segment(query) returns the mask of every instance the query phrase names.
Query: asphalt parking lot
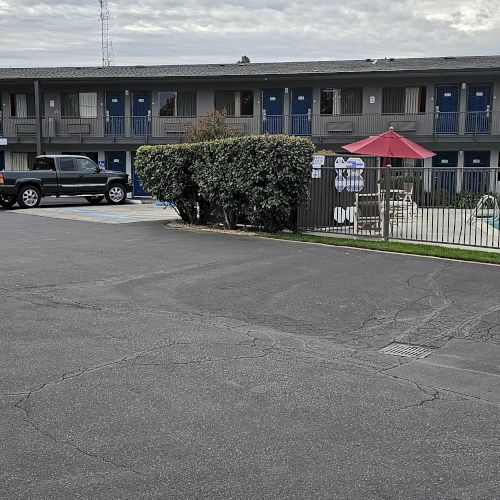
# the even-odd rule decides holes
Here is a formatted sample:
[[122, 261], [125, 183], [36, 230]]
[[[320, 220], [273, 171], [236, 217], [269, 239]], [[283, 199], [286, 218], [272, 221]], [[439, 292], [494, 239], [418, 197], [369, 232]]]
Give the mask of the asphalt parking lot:
[[[13, 499], [442, 499], [499, 499], [500, 486], [500, 267], [347, 249], [169, 228], [162, 219], [113, 224], [65, 218], [0, 210], [0, 342], [0, 498]], [[431, 353], [422, 359], [391, 356], [379, 351], [394, 342], [423, 346]]]

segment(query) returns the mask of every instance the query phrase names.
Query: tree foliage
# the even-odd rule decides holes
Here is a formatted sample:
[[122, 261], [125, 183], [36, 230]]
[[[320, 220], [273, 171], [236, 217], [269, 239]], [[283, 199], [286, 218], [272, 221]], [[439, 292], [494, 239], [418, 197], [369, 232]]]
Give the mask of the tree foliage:
[[200, 119], [197, 125], [188, 125], [187, 132], [187, 138], [189, 143], [196, 143], [231, 137], [233, 137], [238, 134], [226, 123], [226, 116], [218, 111], [214, 111], [205, 116]]

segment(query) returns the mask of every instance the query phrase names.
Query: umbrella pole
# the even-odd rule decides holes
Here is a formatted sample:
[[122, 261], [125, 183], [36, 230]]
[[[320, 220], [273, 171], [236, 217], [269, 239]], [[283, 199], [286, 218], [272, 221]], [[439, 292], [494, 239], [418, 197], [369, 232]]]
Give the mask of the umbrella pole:
[[390, 205], [391, 176], [391, 165], [387, 164], [385, 168], [384, 177], [384, 199], [383, 230], [383, 236], [384, 240], [389, 241], [389, 231], [390, 227], [389, 223]]

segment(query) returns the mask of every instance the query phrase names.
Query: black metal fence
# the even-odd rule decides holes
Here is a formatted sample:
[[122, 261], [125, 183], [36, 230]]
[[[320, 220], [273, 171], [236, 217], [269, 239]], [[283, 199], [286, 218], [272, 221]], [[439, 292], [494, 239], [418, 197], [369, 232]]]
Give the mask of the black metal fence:
[[377, 157], [360, 157], [361, 161], [333, 155], [325, 157], [324, 165], [313, 168], [310, 191], [310, 201], [308, 207], [299, 210], [297, 224], [300, 231], [331, 233], [360, 237], [368, 237], [493, 248], [500, 249], [500, 172], [498, 168], [416, 167], [381, 167]]

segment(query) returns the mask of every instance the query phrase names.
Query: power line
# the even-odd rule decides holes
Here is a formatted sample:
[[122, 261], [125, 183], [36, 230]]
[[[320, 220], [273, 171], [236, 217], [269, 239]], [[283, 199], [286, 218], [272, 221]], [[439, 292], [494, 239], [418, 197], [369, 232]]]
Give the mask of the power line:
[[101, 34], [102, 58], [102, 67], [109, 66], [113, 63], [113, 50], [112, 41], [109, 32], [109, 24], [110, 14], [107, 0], [99, 0], [100, 6]]

